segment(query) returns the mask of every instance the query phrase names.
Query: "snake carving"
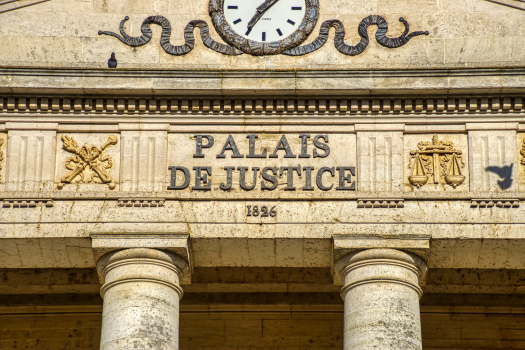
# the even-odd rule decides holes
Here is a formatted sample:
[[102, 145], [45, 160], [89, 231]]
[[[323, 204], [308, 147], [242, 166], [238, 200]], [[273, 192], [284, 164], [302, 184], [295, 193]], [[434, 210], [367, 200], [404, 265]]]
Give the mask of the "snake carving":
[[[286, 50], [281, 54], [292, 56], [301, 56], [315, 51], [322, 47], [327, 41], [330, 28], [335, 28], [335, 38], [334, 43], [337, 50], [343, 54], [353, 56], [361, 54], [367, 47], [369, 43], [368, 28], [372, 25], [377, 25], [376, 39], [380, 45], [389, 48], [397, 48], [406, 44], [411, 38], [421, 35], [429, 35], [428, 31], [416, 31], [409, 34], [409, 24], [402, 16], [400, 20], [405, 26], [405, 31], [401, 36], [394, 38], [387, 37], [388, 24], [383, 17], [376, 15], [370, 15], [361, 21], [358, 28], [358, 32], [361, 38], [360, 42], [354, 46], [347, 45], [344, 41], [345, 31], [343, 23], [338, 20], [328, 20], [322, 23], [318, 37], [311, 43]], [[195, 28], [199, 28], [201, 38], [205, 46], [224, 55], [236, 56], [246, 53], [234, 47], [217, 42], [210, 36], [208, 24], [202, 20], [191, 20], [184, 29], [184, 44], [177, 46], [170, 44], [171, 28], [169, 20], [161, 15], [146, 17], [141, 26], [142, 35], [138, 37], [130, 37], [124, 30], [124, 23], [130, 19], [127, 15], [120, 23], [120, 34], [108, 31], [99, 31], [98, 35], [109, 35], [117, 38], [123, 43], [132, 47], [139, 47], [147, 44], [152, 38], [151, 24], [156, 24], [162, 27], [160, 43], [164, 51], [171, 55], [179, 56], [187, 54], [194, 48], [195, 42], [194, 32]], [[262, 53], [246, 52], [253, 55], [262, 55]], [[222, 37], [227, 43], [228, 38]]]
[[167, 54], [178, 56], [184, 55], [192, 51], [195, 44], [195, 39], [193, 32], [196, 27], [200, 29], [201, 38], [205, 46], [213, 50], [226, 55], [240, 55], [244, 52], [230, 46], [219, 43], [212, 39], [209, 33], [209, 28], [207, 23], [202, 20], [194, 20], [189, 22], [185, 28], [184, 33], [185, 45], [174, 46], [170, 43], [171, 27], [169, 20], [162, 16], [158, 15], [148, 17], [144, 20], [141, 26], [142, 36], [138, 37], [131, 37], [126, 34], [124, 30], [124, 23], [130, 19], [127, 15], [120, 23], [120, 35], [113, 32], [105, 31], [99, 31], [98, 35], [109, 35], [117, 38], [126, 45], [133, 47], [139, 47], [148, 43], [152, 37], [151, 24], [156, 24], [162, 26], [161, 38], [160, 42], [163, 49]]
[[368, 29], [370, 25], [377, 25], [376, 39], [380, 45], [389, 48], [395, 48], [403, 46], [413, 37], [421, 35], [429, 35], [429, 32], [417, 31], [409, 34], [409, 24], [402, 16], [399, 20], [405, 25], [405, 30], [403, 34], [396, 38], [390, 38], [386, 36], [388, 25], [386, 21], [383, 17], [376, 15], [370, 15], [362, 20], [358, 27], [358, 32], [361, 38], [360, 42], [354, 46], [350, 46], [344, 43], [345, 31], [344, 26], [342, 22], [338, 20], [328, 20], [322, 23], [318, 38], [311, 43], [306, 45], [293, 48], [283, 52], [283, 54], [293, 56], [301, 56], [317, 50], [323, 46], [327, 41], [330, 28], [335, 28], [335, 36], [334, 43], [337, 50], [345, 55], [354, 56], [361, 54], [367, 47], [369, 43]]

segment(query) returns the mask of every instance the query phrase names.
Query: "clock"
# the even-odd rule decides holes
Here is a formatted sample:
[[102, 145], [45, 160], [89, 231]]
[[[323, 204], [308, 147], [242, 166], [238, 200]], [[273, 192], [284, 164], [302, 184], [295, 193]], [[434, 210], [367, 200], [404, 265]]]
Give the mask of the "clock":
[[248, 54], [255, 55], [271, 55], [278, 54], [295, 47], [305, 41], [316, 25], [319, 14], [319, 5], [318, 0], [210, 0], [209, 11], [214, 27], [223, 40], [232, 46]]

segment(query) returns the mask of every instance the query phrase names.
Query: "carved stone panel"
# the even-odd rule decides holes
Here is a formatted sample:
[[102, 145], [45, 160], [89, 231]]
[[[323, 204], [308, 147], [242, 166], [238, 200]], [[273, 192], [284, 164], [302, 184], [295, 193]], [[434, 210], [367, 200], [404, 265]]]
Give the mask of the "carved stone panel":
[[516, 138], [517, 135], [515, 130], [494, 130], [484, 131], [469, 131], [469, 163], [471, 175], [470, 183], [472, 191], [479, 191], [484, 192], [493, 191], [497, 192], [506, 191], [516, 191], [518, 188], [518, 156], [519, 152], [516, 146], [517, 141]]
[[121, 136], [121, 162], [122, 166], [120, 191], [165, 191], [167, 186], [166, 178], [167, 164], [166, 166], [167, 138], [167, 131], [122, 131]]
[[52, 190], [55, 166], [55, 157], [56, 131], [52, 130], [10, 130], [8, 134], [8, 144], [5, 171], [5, 189], [8, 191], [31, 191]]
[[340, 134], [290, 133], [276, 134], [248, 133], [244, 134], [212, 133], [208, 135], [173, 133], [168, 135], [168, 173], [169, 185], [167, 189], [182, 197], [201, 198], [295, 198], [321, 198], [327, 196], [339, 196], [343, 198], [356, 190], [358, 179], [356, 172], [356, 134]]
[[401, 191], [403, 173], [402, 168], [403, 138], [402, 132], [357, 132], [357, 139], [358, 148], [357, 155], [359, 182], [359, 191], [370, 192], [396, 192]]
[[57, 134], [57, 156], [55, 181], [58, 189], [69, 190], [96, 191], [114, 190], [118, 188], [120, 164], [120, 135], [116, 134], [108, 134], [94, 133], [90, 134], [76, 133], [70, 134]]
[[468, 139], [466, 134], [408, 134], [404, 136], [404, 191], [469, 191], [468, 143]]
[[4, 133], [0, 133], [0, 191], [1, 191], [5, 189], [5, 170], [6, 166], [5, 165], [6, 159], [7, 139], [7, 135]]
[[525, 192], [525, 133], [518, 133], [517, 136], [517, 140], [518, 162], [518, 173], [519, 191], [521, 192]]

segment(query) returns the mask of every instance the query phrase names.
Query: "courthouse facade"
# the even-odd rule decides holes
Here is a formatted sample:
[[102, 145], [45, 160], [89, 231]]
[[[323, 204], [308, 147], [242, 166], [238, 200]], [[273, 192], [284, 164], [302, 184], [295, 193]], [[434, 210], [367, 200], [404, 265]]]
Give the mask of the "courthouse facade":
[[525, 349], [525, 30], [525, 3], [515, 0], [193, 0], [17, 0], [0, 2], [0, 349], [155, 349], [214, 350]]

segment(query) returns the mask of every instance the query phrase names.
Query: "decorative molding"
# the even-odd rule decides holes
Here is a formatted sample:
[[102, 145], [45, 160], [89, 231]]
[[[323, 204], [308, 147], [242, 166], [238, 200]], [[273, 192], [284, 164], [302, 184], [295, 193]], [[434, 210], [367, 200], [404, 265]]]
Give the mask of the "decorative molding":
[[465, 177], [461, 172], [461, 168], [465, 167], [462, 157], [462, 151], [453, 148], [452, 142], [438, 140], [438, 135], [434, 134], [432, 138], [432, 142], [426, 141], [419, 142], [417, 146], [418, 150], [411, 151], [410, 154], [413, 161], [409, 166], [412, 170], [411, 174], [408, 178], [410, 183], [418, 189], [430, 182], [436, 185], [445, 183], [451, 186], [455, 189], [464, 182]]
[[2, 206], [4, 208], [25, 208], [48, 207], [53, 207], [54, 203], [52, 199], [4, 199]]
[[327, 42], [329, 35], [329, 31], [331, 27], [335, 28], [335, 33], [334, 44], [336, 48], [340, 53], [351, 56], [355, 56], [361, 54], [367, 47], [369, 43], [369, 37], [367, 32], [369, 25], [377, 25], [376, 38], [377, 42], [381, 45], [388, 48], [397, 48], [403, 46], [413, 37], [423, 35], [429, 35], [429, 31], [417, 31], [409, 34], [409, 24], [402, 16], [398, 20], [403, 23], [405, 27], [404, 33], [400, 36], [396, 38], [390, 38], [386, 36], [388, 25], [386, 21], [383, 17], [376, 15], [370, 15], [361, 21], [358, 28], [358, 32], [361, 38], [360, 42], [355, 46], [346, 45], [344, 41], [345, 35], [345, 31], [343, 23], [338, 20], [329, 20], [324, 22], [321, 26], [318, 38], [311, 43], [303, 46], [295, 47], [283, 52], [284, 55], [297, 56], [301, 56], [315, 51], [322, 47]]
[[[116, 185], [106, 170], [113, 166], [113, 161], [112, 157], [104, 152], [109, 146], [118, 144], [118, 139], [115, 135], [108, 136], [107, 141], [100, 147], [83, 145], [80, 149], [74, 138], [64, 135], [62, 137], [63, 145], [63, 149], [75, 155], [74, 157], [69, 157], [66, 161], [65, 166], [71, 172], [62, 177], [58, 188], [62, 189], [66, 183], [72, 183], [76, 182], [85, 183], [101, 183], [108, 184], [109, 189], [114, 189]], [[81, 178], [76, 181], [77, 177]]]
[[492, 208], [495, 206], [499, 208], [519, 208], [520, 204], [520, 199], [471, 199], [471, 208]]
[[357, 202], [357, 208], [404, 208], [404, 199], [387, 199], [381, 198], [379, 199], [358, 199]]
[[118, 201], [118, 206], [121, 207], [164, 207], [165, 205], [165, 199], [163, 198], [119, 198]]
[[396, 115], [424, 115], [433, 114], [444, 115], [465, 114], [502, 113], [509, 114], [524, 113], [523, 97], [463, 98], [428, 98], [414, 99], [408, 98], [334, 99], [178, 99], [117, 98], [16, 97], [0, 97], [0, 113], [15, 114], [25, 113], [30, 114], [39, 113], [75, 115], [88, 113], [117, 115], [122, 114], [148, 114], [152, 115], [163, 114], [207, 114], [211, 115], [222, 114], [259, 114], [263, 115], [280, 114], [288, 114], [307, 115], [311, 114], [354, 115], [364, 114], [369, 115], [391, 114]]

